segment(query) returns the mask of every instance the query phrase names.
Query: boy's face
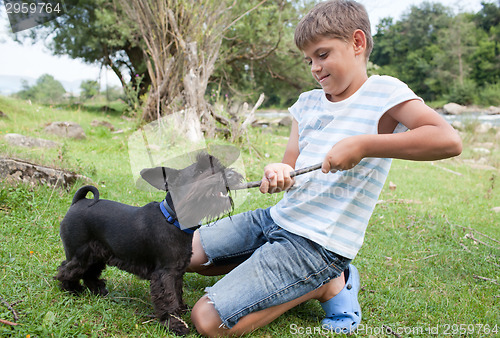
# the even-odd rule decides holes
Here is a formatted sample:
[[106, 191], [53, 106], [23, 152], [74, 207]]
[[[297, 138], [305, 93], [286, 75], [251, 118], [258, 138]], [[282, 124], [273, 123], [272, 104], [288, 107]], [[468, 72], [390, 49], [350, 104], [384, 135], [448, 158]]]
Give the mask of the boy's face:
[[360, 52], [355, 42], [346, 42], [340, 39], [334, 38], [321, 38], [319, 41], [309, 43], [303, 51], [306, 62], [310, 65], [313, 76], [322, 87], [328, 99], [334, 102], [341, 101], [349, 97], [356, 92], [367, 79], [366, 68], [366, 62], [364, 56], [364, 49]]

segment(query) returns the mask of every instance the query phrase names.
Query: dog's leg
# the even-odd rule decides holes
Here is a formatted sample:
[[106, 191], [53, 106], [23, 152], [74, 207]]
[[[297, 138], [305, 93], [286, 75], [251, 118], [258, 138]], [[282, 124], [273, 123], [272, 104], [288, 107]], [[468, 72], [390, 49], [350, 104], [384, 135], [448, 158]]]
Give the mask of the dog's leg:
[[65, 260], [61, 264], [58, 268], [58, 273], [55, 277], [55, 279], [59, 280], [61, 284], [61, 288], [64, 290], [75, 293], [79, 293], [83, 291], [83, 288], [80, 282], [81, 276], [81, 267], [76, 260], [68, 260], [70, 261]]
[[178, 280], [182, 279], [183, 273], [175, 269], [170, 269], [168, 270], [159, 270], [154, 272], [151, 277], [150, 288], [151, 286], [151, 296], [155, 311], [156, 317], [174, 333], [180, 335], [187, 335], [189, 332], [189, 326], [179, 317], [182, 310], [182, 302], [178, 300], [182, 298], [182, 295], [178, 295]]
[[83, 280], [86, 287], [87, 286], [91, 292], [97, 295], [104, 296], [108, 295], [108, 291], [105, 286], [106, 280], [99, 278], [106, 265], [106, 264], [102, 262], [91, 264], [83, 276]]
[[177, 300], [180, 305], [180, 311], [183, 313], [187, 312], [189, 310], [188, 306], [184, 303], [183, 298], [183, 275], [181, 275], [179, 279], [178, 277], [175, 281], [175, 295], [177, 296]]

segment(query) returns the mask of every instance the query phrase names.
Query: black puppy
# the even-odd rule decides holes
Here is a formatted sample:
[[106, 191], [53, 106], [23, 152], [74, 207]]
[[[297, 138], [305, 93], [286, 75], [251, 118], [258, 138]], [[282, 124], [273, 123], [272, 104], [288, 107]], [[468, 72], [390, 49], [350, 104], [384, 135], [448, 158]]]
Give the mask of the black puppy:
[[[186, 308], [182, 299], [182, 290], [183, 276], [192, 256], [192, 235], [194, 228], [202, 219], [215, 218], [231, 210], [232, 200], [228, 193], [231, 186], [237, 186], [243, 178], [240, 174], [223, 166], [215, 157], [201, 151], [198, 155], [195, 163], [182, 170], [161, 167], [143, 170], [140, 175], [153, 186], [168, 191], [165, 200], [161, 202], [152, 202], [142, 207], [135, 207], [113, 201], [100, 199], [98, 189], [92, 186], [85, 186], [78, 190], [74, 196], [71, 206], [61, 223], [60, 232], [65, 251], [66, 259], [58, 268], [57, 278], [64, 290], [77, 293], [83, 290], [80, 279], [93, 294], [106, 295], [105, 280], [99, 278], [106, 265], [115, 266], [150, 281], [150, 289], [156, 317], [173, 332], [180, 335], [189, 333], [188, 325], [178, 316]], [[90, 190], [94, 196], [93, 200], [84, 198]]]

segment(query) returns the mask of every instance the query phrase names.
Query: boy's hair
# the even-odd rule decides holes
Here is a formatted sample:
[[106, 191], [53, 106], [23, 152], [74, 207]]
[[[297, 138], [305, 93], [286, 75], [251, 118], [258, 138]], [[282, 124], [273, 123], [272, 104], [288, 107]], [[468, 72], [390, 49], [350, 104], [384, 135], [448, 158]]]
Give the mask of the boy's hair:
[[295, 33], [295, 43], [300, 50], [304, 50], [309, 43], [317, 41], [322, 38], [337, 38], [346, 41], [350, 41], [355, 30], [360, 29], [366, 34], [366, 50], [365, 54], [367, 61], [372, 50], [373, 44], [370, 22], [367, 11], [363, 5], [352, 0], [331, 0], [323, 2], [317, 4], [301, 19], [296, 28]]

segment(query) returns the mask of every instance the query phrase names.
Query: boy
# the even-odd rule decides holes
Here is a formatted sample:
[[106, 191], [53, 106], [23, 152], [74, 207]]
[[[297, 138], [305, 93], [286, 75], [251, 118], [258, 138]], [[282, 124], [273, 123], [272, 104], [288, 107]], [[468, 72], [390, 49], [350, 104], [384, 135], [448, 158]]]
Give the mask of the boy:
[[[192, 311], [192, 320], [199, 333], [209, 336], [240, 335], [266, 325], [288, 310], [309, 299], [319, 299], [326, 313], [322, 327], [338, 333], [351, 333], [362, 320], [358, 300], [359, 280], [356, 269], [349, 263], [356, 255], [362, 243], [367, 225], [390, 168], [391, 158], [414, 160], [436, 160], [461, 154], [461, 140], [452, 127], [399, 80], [385, 76], [367, 76], [366, 66], [372, 47], [369, 18], [364, 7], [352, 0], [333, 0], [318, 4], [300, 21], [295, 32], [295, 41], [310, 66], [312, 74], [322, 88], [302, 94], [290, 110], [294, 118], [289, 139], [282, 162], [266, 165], [260, 191], [264, 193], [287, 191], [279, 204], [265, 210], [255, 210], [227, 218], [196, 232], [193, 241], [193, 257], [189, 270], [208, 275], [228, 274], [211, 288], [207, 288], [207, 294], [198, 301]], [[290, 171], [322, 161], [322, 170], [290, 178]], [[394, 131], [404, 125], [410, 131], [399, 133]]]

